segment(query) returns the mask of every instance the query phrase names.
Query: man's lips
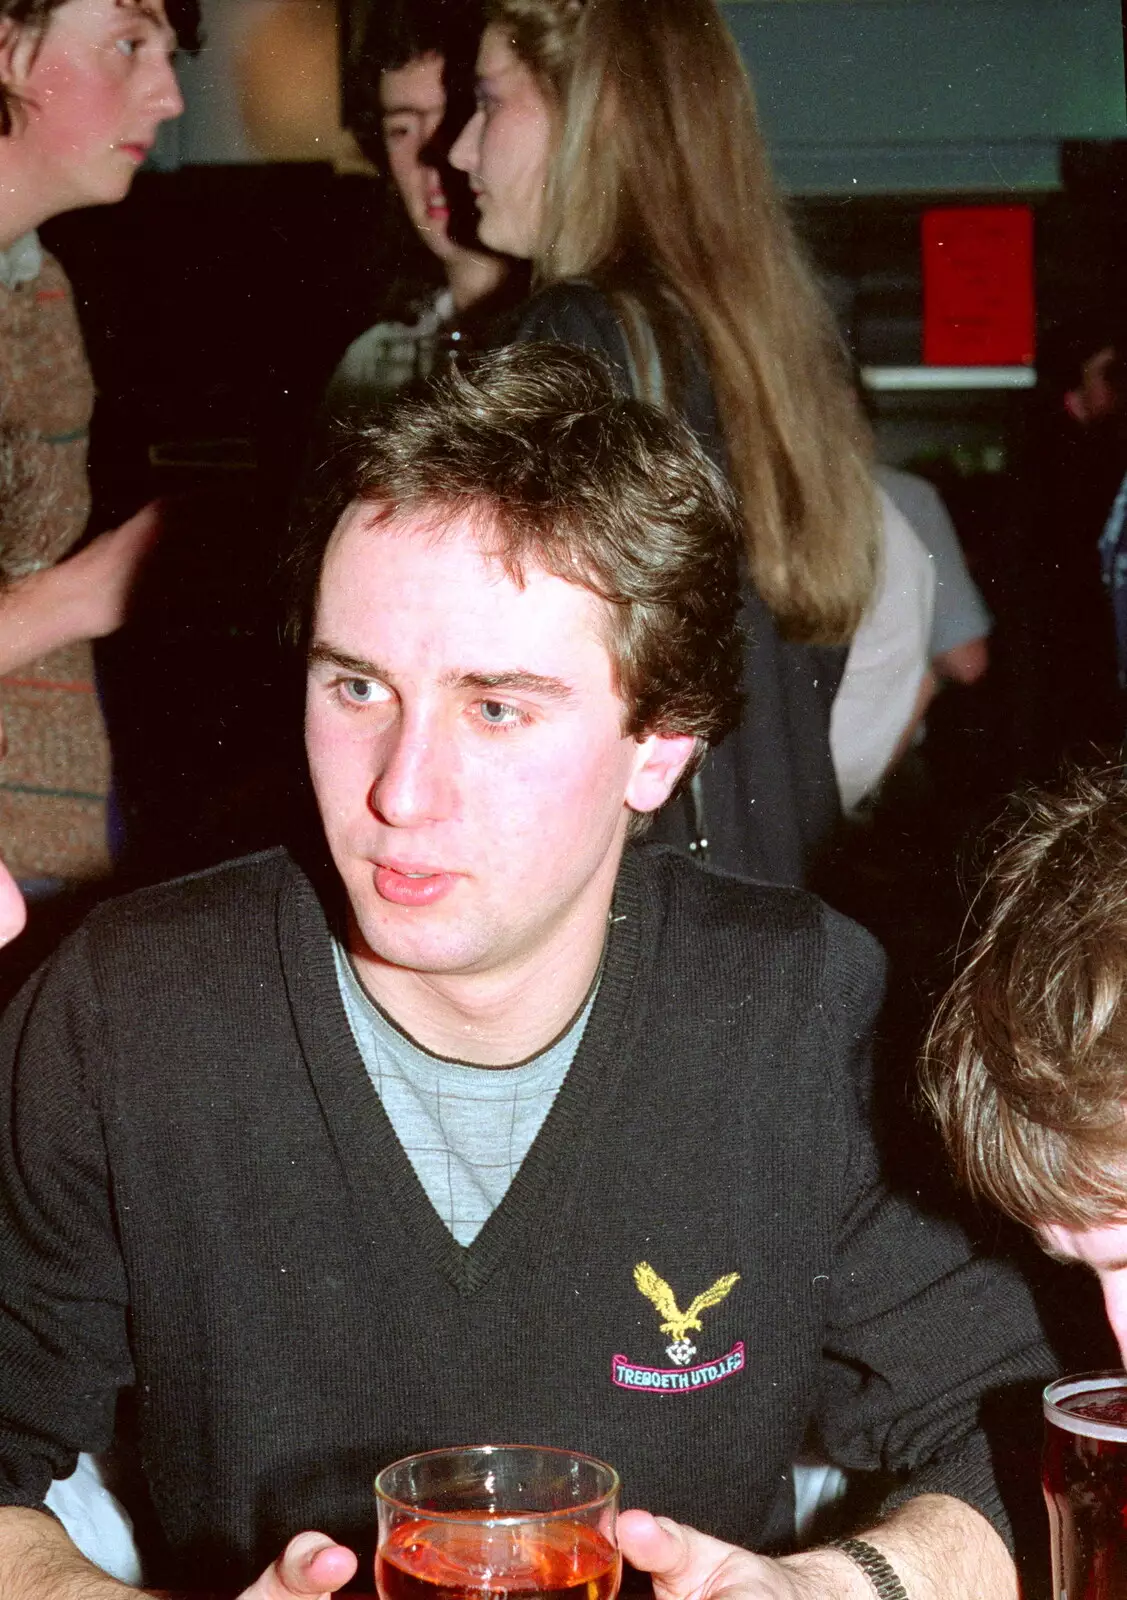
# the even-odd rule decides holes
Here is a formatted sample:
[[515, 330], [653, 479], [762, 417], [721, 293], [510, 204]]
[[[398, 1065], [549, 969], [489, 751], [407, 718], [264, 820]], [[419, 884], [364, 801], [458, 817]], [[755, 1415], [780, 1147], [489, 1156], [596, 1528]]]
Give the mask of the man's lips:
[[152, 147], [152, 141], [123, 141], [115, 147], [139, 163], [143, 162], [147, 157]]
[[376, 862], [374, 866], [374, 879], [376, 891], [380, 898], [393, 904], [405, 906], [428, 906], [445, 897], [455, 887], [457, 875], [420, 866], [383, 864]]

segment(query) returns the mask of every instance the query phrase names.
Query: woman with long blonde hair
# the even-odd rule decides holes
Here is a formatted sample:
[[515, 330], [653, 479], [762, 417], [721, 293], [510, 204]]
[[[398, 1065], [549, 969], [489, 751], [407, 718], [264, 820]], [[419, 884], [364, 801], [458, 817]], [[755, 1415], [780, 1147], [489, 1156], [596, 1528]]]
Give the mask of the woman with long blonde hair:
[[[869, 439], [832, 317], [806, 265], [770, 172], [751, 92], [739, 52], [712, 0], [490, 0], [478, 64], [479, 106], [451, 153], [477, 191], [481, 242], [532, 261], [537, 291], [514, 332], [517, 339], [558, 339], [601, 349], [634, 392], [680, 410], [730, 477], [743, 509], [747, 568], [748, 710], [743, 727], [713, 755], [696, 788], [694, 816], [661, 818], [660, 836], [693, 848], [707, 835], [710, 861], [752, 875], [795, 882], [834, 821], [839, 797], [830, 755], [829, 724], [849, 645], [872, 602], [881, 568], [881, 516], [869, 468]], [[881, 744], [886, 761], [915, 700], [923, 667], [922, 643]], [[924, 591], [927, 558], [912, 550]]]

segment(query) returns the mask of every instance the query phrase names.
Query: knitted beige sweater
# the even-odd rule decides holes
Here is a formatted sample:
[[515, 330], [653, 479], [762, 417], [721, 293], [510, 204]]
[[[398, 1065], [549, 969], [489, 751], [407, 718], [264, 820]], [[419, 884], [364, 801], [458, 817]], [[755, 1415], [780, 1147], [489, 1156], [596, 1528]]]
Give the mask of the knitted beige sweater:
[[[11, 288], [0, 282], [0, 570], [15, 578], [60, 560], [81, 535], [88, 519], [87, 445], [94, 390], [70, 286], [58, 261], [44, 253], [38, 275]], [[17, 877], [81, 880], [106, 871], [105, 802], [109, 778], [109, 752], [93, 685], [92, 657], [88, 645], [76, 645], [24, 666], [0, 681], [0, 709], [7, 736], [7, 751], [0, 765], [0, 850]]]

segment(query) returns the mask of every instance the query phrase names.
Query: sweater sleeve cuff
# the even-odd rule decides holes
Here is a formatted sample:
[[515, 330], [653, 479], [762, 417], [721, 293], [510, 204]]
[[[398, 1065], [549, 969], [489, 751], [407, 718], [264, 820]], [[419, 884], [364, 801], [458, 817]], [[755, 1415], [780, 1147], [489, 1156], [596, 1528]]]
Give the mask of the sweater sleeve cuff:
[[26, 1509], [41, 1512], [62, 1525], [60, 1517], [41, 1499], [35, 1499], [32, 1495], [24, 1493], [17, 1489], [0, 1488], [0, 1510], [11, 1509]]
[[[1013, 1522], [999, 1490], [988, 1444], [984, 1437], [978, 1436], [968, 1442], [959, 1453], [927, 1464], [916, 1470], [887, 1495], [881, 1507], [882, 1515], [886, 1515], [913, 1499], [926, 1494], [942, 1494], [961, 1500], [975, 1509], [994, 1527], [1013, 1555], [1015, 1546]], [[1037, 1462], [1027, 1463], [1032, 1498], [1038, 1487]]]

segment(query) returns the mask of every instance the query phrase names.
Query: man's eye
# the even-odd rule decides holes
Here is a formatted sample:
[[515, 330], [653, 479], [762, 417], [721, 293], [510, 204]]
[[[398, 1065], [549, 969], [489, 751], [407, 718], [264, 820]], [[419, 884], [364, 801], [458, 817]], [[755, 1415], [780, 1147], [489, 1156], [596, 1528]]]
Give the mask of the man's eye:
[[120, 53], [126, 56], [131, 57], [135, 55], [141, 47], [144, 41], [140, 38], [123, 37], [115, 41], [114, 48]]
[[493, 700], [480, 701], [480, 711], [482, 719], [487, 725], [494, 727], [501, 727], [513, 725], [523, 720], [520, 712], [514, 707], [506, 703]]
[[387, 144], [403, 142], [412, 139], [420, 139], [422, 134], [422, 118], [415, 114], [400, 115], [384, 120], [382, 125], [384, 139]]
[[377, 691], [377, 687], [372, 681], [361, 678], [353, 678], [340, 681], [339, 688], [343, 699], [348, 703], [354, 705], [369, 705], [375, 703], [380, 697]]

